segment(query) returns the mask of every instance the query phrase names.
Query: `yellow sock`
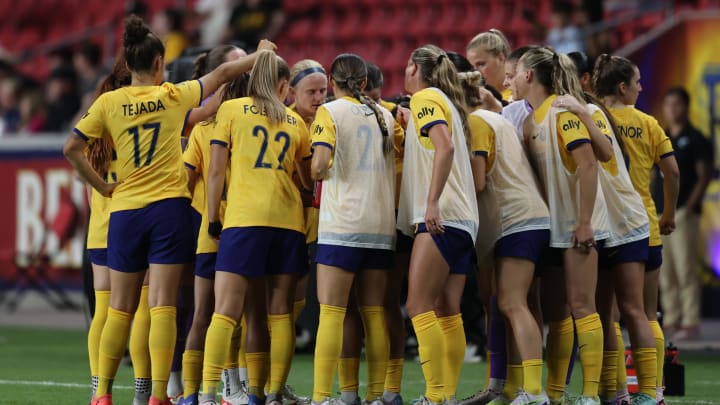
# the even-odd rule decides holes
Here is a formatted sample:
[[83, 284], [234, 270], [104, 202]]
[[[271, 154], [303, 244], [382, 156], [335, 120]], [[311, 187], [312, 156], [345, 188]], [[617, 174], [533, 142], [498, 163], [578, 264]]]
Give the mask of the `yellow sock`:
[[657, 378], [656, 387], [664, 387], [664, 368], [663, 370], [665, 355], [665, 340], [663, 331], [658, 322], [659, 321], [650, 321], [649, 323], [654, 335], [655, 341], [656, 354], [657, 368]]
[[149, 336], [151, 325], [151, 321], [150, 310], [148, 300], [149, 286], [146, 285], [142, 287], [138, 305], [133, 320], [128, 348], [133, 367], [134, 379], [147, 379], [152, 377], [151, 362], [149, 346]]
[[110, 291], [105, 290], [101, 291], [95, 290], [95, 309], [88, 333], [88, 347], [89, 361], [91, 376], [96, 377], [98, 376], [98, 363], [100, 340], [103, 328], [107, 318], [110, 296]]
[[385, 379], [384, 386], [384, 391], [396, 393], [400, 393], [404, 363], [404, 358], [397, 358], [395, 359], [389, 359], [387, 366]]
[[239, 353], [241, 342], [241, 337], [242, 329], [240, 325], [236, 325], [233, 331], [229, 346], [228, 352], [224, 366], [224, 369], [228, 370], [237, 369], [238, 367]]
[[542, 392], [542, 379], [543, 363], [542, 359], [530, 359], [522, 362], [522, 388], [528, 393], [534, 395], [540, 395]]
[[280, 315], [268, 315], [268, 323], [271, 331], [270, 348], [270, 380], [269, 393], [277, 393], [285, 386], [290, 369], [295, 347], [295, 338], [292, 318], [290, 313]]
[[484, 388], [486, 391], [489, 387], [491, 371], [491, 362], [489, 361], [490, 357], [490, 353], [489, 350], [486, 350], [486, 357], [485, 357], [487, 360], [486, 364], [486, 368], [485, 383]]
[[358, 392], [359, 388], [359, 370], [360, 358], [341, 358], [338, 359], [337, 365], [339, 392]]
[[505, 383], [503, 393], [507, 399], [511, 401], [515, 399], [520, 388], [522, 388], [524, 383], [524, 368], [522, 364], [508, 364], [507, 369], [507, 374]]
[[304, 309], [306, 305], [306, 300], [304, 297], [303, 299], [295, 301], [294, 300], [293, 307], [293, 314], [292, 320], [293, 318], [293, 323], [297, 322], [298, 319]]
[[618, 355], [618, 351], [615, 350], [611, 351], [606, 349], [603, 353], [603, 360], [599, 393], [602, 398], [610, 400], [615, 398], [617, 387], [618, 363], [617, 365]]
[[415, 316], [411, 320], [417, 336], [419, 353], [421, 361], [421, 366], [426, 384], [425, 397], [431, 401], [437, 403], [442, 403], [444, 399], [445, 351], [443, 334], [434, 311], [430, 311]]
[[437, 318], [443, 334], [445, 353], [444, 394], [446, 399], [455, 398], [460, 375], [461, 368], [464, 361], [466, 342], [462, 318], [460, 314], [447, 317], [441, 317]]
[[158, 306], [150, 309], [151, 324], [149, 336], [149, 346], [152, 375], [152, 396], [161, 401], [165, 400], [167, 395], [167, 386], [170, 374], [176, 339], [177, 332], [176, 321], [176, 307], [172, 306]]
[[346, 310], [346, 308], [320, 304], [320, 311], [314, 358], [314, 370], [313, 401], [320, 403], [326, 398], [332, 396], [332, 391], [335, 373], [342, 348], [343, 334], [343, 326]]
[[98, 362], [98, 387], [96, 391], [97, 398], [110, 392], [110, 386], [116, 374], [119, 363], [124, 354], [132, 320], [132, 314], [109, 307], [106, 321], [101, 335]]
[[182, 373], [184, 382], [183, 389], [185, 397], [195, 393], [198, 393], [200, 384], [202, 377], [203, 351], [199, 350], [184, 350], [182, 362]]
[[246, 351], [247, 339], [247, 325], [244, 315], [241, 319], [241, 329], [240, 342], [239, 349], [236, 351], [238, 359], [237, 360], [237, 367], [243, 369], [247, 369]]
[[266, 352], [253, 352], [251, 353], [246, 353], [246, 357], [249, 381], [248, 386], [248, 393], [258, 396], [261, 400], [265, 398], [264, 388], [268, 377], [270, 365], [270, 353]]
[[656, 351], [655, 347], [650, 348], [639, 348], [633, 351], [633, 360], [637, 374], [638, 386], [639, 392], [644, 393], [654, 399], [656, 394], [657, 370]]
[[575, 323], [577, 330], [579, 353], [583, 373], [583, 396], [594, 397], [598, 395], [598, 391], [603, 359], [603, 334], [602, 325], [598, 314], [594, 313], [576, 320]]
[[620, 325], [617, 321], [614, 325], [618, 348], [616, 365], [617, 364], [616, 388], [615, 392], [627, 389], [627, 375], [625, 353], [625, 345]]
[[[366, 397], [366, 401], [371, 402], [377, 398], [382, 396], [383, 392], [389, 354], [389, 349], [390, 345], [384, 311], [384, 307], [380, 306], [361, 306], [360, 312], [364, 327], [365, 339], [366, 356], [368, 371], [368, 387]], [[463, 357], [464, 355], [464, 343], [463, 346]]]
[[557, 400], [561, 399], [564, 394], [567, 374], [572, 354], [574, 342], [574, 326], [572, 317], [569, 317], [561, 321], [549, 322], [547, 339], [546, 358], [548, 368], [547, 385], [547, 393], [550, 399]]
[[207, 331], [205, 349], [203, 361], [203, 387], [202, 391], [204, 395], [215, 395], [217, 390], [224, 364], [227, 357], [227, 350], [234, 330], [236, 325], [236, 321], [229, 317], [214, 313], [210, 324]]

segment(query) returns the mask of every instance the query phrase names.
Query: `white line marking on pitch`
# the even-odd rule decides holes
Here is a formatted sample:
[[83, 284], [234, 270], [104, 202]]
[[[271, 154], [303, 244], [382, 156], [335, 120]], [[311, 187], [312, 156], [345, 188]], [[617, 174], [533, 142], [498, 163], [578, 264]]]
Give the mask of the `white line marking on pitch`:
[[[17, 380], [0, 380], [0, 385], [20, 385], [43, 386], [49, 386], [69, 388], [76, 388], [91, 389], [91, 384], [66, 383], [53, 381], [39, 381]], [[113, 385], [113, 389], [130, 390], [134, 390], [134, 387], [130, 386], [117, 385]]]

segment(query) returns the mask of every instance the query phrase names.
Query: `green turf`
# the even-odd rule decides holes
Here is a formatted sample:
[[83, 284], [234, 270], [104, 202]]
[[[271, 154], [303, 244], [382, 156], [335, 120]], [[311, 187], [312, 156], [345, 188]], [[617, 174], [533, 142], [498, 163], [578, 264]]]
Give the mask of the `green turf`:
[[[43, 405], [88, 404], [90, 390], [87, 363], [86, 336], [83, 331], [71, 330], [16, 328], [0, 328], [0, 405]], [[668, 404], [691, 404], [695, 405], [720, 404], [720, 352], [704, 352], [700, 353], [683, 353], [681, 358], [686, 367], [686, 397], [668, 398]], [[288, 381], [300, 394], [309, 395], [312, 388], [312, 358], [308, 355], [297, 355]], [[403, 395], [406, 401], [416, 398], [422, 393], [424, 385], [419, 364], [409, 359], [406, 363], [403, 381]], [[484, 381], [485, 363], [464, 365], [458, 392], [458, 397], [464, 397], [474, 392]], [[121, 365], [116, 383], [114, 401], [116, 405], [130, 405], [132, 401], [132, 369]], [[579, 367], [576, 368], [570, 392], [578, 394], [581, 381]], [[364, 364], [361, 371], [361, 382], [365, 379], [365, 369]], [[58, 385], [53, 383], [69, 384], [69, 386]], [[44, 386], [37, 382], [48, 382]]]

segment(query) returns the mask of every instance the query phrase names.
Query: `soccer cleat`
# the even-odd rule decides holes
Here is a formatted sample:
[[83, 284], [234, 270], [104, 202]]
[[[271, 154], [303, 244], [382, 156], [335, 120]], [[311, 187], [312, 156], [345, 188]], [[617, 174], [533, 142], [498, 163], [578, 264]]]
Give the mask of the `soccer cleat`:
[[574, 405], [601, 405], [599, 397], [580, 396], [575, 400]]
[[311, 399], [306, 397], [302, 397], [296, 394], [292, 386], [286, 384], [283, 388], [279, 393], [280, 397], [282, 400], [282, 405], [310, 405]]
[[205, 399], [200, 402], [199, 405], [217, 405], [217, 404], [216, 400], [211, 398], [212, 399]]
[[150, 396], [148, 393], [147, 395], [143, 394], [136, 394], [134, 398], [133, 399], [132, 405], [149, 405]]
[[634, 396], [633, 401], [633, 405], [656, 405], [656, 399], [651, 397], [648, 395], [644, 393], [639, 393], [638, 395]]
[[198, 397], [198, 393], [194, 393], [182, 398], [179, 404], [180, 405], [197, 405], [199, 404]]
[[[160, 400], [153, 396], [151, 396], [148, 405], [169, 405], [174, 404], [170, 398], [166, 398], [165, 400]], [[182, 398], [182, 393], [177, 399], [178, 403]]]
[[525, 391], [521, 389], [518, 393], [517, 397], [511, 402], [511, 405], [549, 405], [550, 400], [549, 399], [545, 392], [537, 395], [530, 394]]
[[402, 396], [398, 393], [396, 393], [391, 401], [386, 401], [383, 397], [383, 405], [404, 405], [404, 402]]
[[511, 404], [511, 402], [508, 398], [501, 394], [502, 395], [497, 396], [489, 402], [488, 401], [487, 405], [507, 405]]
[[428, 399], [427, 397], [423, 396], [421, 397], [415, 401], [413, 401], [414, 404], [419, 405], [441, 405], [438, 403], [436, 403]]
[[[178, 405], [182, 399], [183, 398], [183, 394], [182, 392], [173, 396], [169, 396], [167, 397], [168, 405]], [[153, 397], [150, 397], [150, 400], [149, 405], [154, 405], [153, 401], [152, 403]], [[164, 402], [158, 402], [158, 404], [166, 405], [165, 404]]]
[[[222, 398], [221, 401], [221, 405], [248, 405], [250, 400], [249, 401], [249, 396], [245, 387], [242, 383], [241, 389], [236, 392]], [[225, 393], [225, 390], [222, 391]]]
[[265, 400], [265, 405], [282, 405], [282, 400], [279, 394], [277, 393], [268, 393]]
[[479, 391], [473, 395], [464, 399], [459, 402], [459, 405], [485, 405], [503, 393], [488, 389]]
[[343, 400], [341, 399], [343, 398], [334, 399], [334, 404], [332, 405], [362, 405], [362, 402], [359, 397], [355, 397], [357, 398], [351, 402], [347, 402]]
[[112, 395], [110, 394], [106, 394], [99, 397], [94, 398], [91, 402], [91, 405], [112, 405]]
[[315, 402], [316, 401], [311, 401], [310, 405], [338, 405], [337, 399], [336, 401], [335, 399], [328, 397], [327, 396], [324, 400], [319, 403]]
[[266, 402], [265, 399], [261, 399], [261, 398], [254, 394], [249, 394], [247, 395], [248, 399], [248, 405], [265, 405]]
[[362, 403], [362, 405], [384, 405], [384, 403], [381, 397], [376, 397], [374, 400], [370, 401], [363, 400]]

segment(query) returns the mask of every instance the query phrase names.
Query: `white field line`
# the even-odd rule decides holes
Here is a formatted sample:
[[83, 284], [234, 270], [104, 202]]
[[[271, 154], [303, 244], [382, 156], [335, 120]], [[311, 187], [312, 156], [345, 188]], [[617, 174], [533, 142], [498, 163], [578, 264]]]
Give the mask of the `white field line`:
[[[16, 380], [0, 380], [0, 385], [17, 385], [40, 386], [47, 386], [69, 388], [75, 388], [90, 389], [92, 388], [90, 384], [67, 383], [63, 382], [49, 381]], [[128, 390], [134, 390], [134, 387], [130, 386], [117, 385], [113, 385], [113, 389]]]

